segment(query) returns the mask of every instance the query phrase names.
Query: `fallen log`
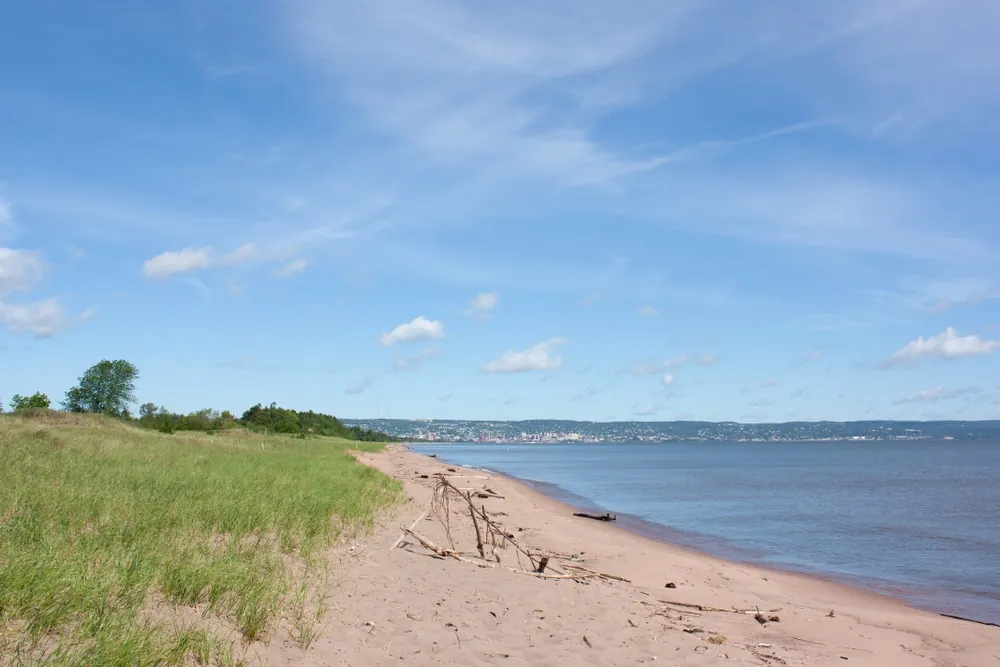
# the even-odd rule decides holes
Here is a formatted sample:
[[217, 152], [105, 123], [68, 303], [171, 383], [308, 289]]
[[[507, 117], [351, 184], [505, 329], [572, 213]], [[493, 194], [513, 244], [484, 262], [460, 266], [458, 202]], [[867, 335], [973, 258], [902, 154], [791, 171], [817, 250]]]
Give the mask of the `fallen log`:
[[603, 521], [607, 522], [616, 520], [616, 515], [611, 515], [610, 513], [606, 513], [602, 515], [594, 515], [586, 513], [578, 512], [580, 513], [574, 513], [574, 516], [592, 519], [594, 520]]

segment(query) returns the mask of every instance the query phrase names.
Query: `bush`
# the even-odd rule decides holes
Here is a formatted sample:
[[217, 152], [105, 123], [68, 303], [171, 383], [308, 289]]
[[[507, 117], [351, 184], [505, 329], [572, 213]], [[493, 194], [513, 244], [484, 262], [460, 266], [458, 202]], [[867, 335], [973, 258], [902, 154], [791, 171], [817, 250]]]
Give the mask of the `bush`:
[[10, 404], [12, 411], [19, 412], [30, 409], [48, 409], [51, 404], [50, 400], [45, 393], [37, 392], [29, 397], [23, 397], [18, 394], [12, 396]]

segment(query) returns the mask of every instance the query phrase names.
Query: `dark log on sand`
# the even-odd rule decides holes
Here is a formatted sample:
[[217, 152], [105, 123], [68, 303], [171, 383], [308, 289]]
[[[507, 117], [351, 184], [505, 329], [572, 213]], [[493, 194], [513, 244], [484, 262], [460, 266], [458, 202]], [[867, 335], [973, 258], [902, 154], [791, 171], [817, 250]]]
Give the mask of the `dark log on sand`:
[[610, 513], [606, 513], [602, 515], [594, 515], [586, 513], [574, 513], [574, 516], [592, 519], [594, 520], [603, 521], [607, 522], [616, 520], [616, 515], [611, 515]]

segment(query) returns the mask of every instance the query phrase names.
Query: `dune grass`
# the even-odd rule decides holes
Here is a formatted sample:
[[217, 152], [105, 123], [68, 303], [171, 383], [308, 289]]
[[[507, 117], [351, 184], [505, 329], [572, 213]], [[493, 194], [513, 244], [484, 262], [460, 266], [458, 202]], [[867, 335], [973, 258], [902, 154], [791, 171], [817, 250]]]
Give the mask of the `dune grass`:
[[[377, 512], [400, 499], [399, 483], [357, 463], [347, 452], [351, 448], [372, 449], [379, 446], [324, 438], [304, 439], [231, 433], [166, 435], [135, 429], [108, 419], [49, 415], [46, 419], [0, 416], [0, 663], [138, 665], [197, 663], [233, 664], [233, 643], [265, 640], [281, 623], [296, 623], [298, 634], [313, 638], [316, 628], [297, 626], [316, 609], [305, 610], [311, 572], [324, 566], [326, 549], [342, 537], [371, 525]], [[183, 627], [174, 620], [183, 607], [197, 607], [197, 623]], [[234, 637], [222, 637], [219, 626], [238, 630]]]

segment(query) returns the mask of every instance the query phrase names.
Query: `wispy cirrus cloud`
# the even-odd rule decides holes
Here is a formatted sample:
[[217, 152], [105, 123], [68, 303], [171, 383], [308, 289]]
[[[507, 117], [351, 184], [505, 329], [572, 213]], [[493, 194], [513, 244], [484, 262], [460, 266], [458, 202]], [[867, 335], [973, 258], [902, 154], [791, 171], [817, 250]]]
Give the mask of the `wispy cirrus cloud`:
[[936, 403], [942, 401], [950, 400], [964, 396], [976, 395], [983, 392], [979, 387], [969, 387], [954, 389], [948, 389], [942, 386], [938, 386], [930, 389], [923, 390], [913, 395], [896, 400], [893, 404]]
[[662, 361], [639, 363], [626, 370], [627, 373], [638, 377], [650, 375], [657, 375], [665, 373], [673, 369], [680, 368], [689, 362], [689, 356], [684, 353], [673, 358]]
[[376, 379], [374, 373], [360, 378], [348, 384], [345, 388], [345, 393], [349, 395], [357, 395], [365, 392], [372, 386]]

